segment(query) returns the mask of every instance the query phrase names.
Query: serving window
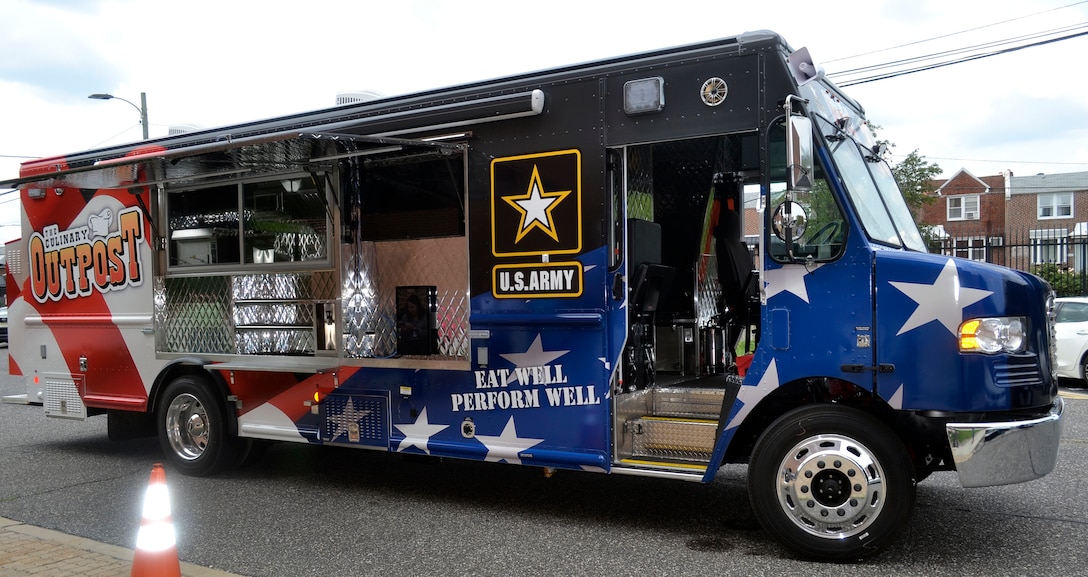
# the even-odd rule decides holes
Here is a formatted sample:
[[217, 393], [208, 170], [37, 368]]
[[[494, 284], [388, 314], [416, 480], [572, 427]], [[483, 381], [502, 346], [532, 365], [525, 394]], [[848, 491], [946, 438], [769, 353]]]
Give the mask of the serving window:
[[367, 158], [343, 167], [341, 174], [345, 181], [343, 188], [346, 196], [342, 205], [345, 209], [346, 235], [348, 241], [386, 241], [458, 236], [465, 235], [465, 177], [464, 156], [459, 153], [452, 154], [446, 151], [405, 151], [383, 158]]
[[218, 185], [195, 189], [172, 192], [167, 195], [167, 212], [170, 267], [208, 267], [244, 264], [258, 266], [285, 263], [328, 262], [330, 223], [324, 197], [324, 186], [318, 187], [308, 174], [298, 174], [274, 179]]

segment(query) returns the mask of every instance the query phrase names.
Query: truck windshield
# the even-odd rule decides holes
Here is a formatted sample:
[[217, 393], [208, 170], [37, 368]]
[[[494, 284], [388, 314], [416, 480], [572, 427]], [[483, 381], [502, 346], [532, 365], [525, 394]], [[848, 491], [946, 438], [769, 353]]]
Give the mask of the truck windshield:
[[888, 164], [871, 153], [875, 142], [861, 111], [829, 88], [817, 82], [811, 82], [801, 87], [802, 96], [809, 100], [808, 107], [815, 117], [815, 130], [830, 152], [844, 184], [848, 196], [858, 215], [864, 229], [871, 240], [883, 244], [926, 252], [925, 244]]
[[926, 252], [924, 243], [888, 165], [873, 154], [870, 148], [858, 142], [838, 125], [817, 114], [816, 128], [829, 150], [846, 188], [847, 194], [858, 215], [862, 225], [871, 240], [883, 244]]

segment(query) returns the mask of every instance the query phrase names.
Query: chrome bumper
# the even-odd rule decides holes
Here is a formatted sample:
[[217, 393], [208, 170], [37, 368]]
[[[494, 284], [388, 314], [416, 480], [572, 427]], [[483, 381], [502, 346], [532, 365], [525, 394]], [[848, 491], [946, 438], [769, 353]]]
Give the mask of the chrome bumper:
[[946, 423], [946, 432], [961, 484], [965, 487], [979, 487], [1019, 483], [1039, 478], [1051, 472], [1055, 466], [1062, 429], [1063, 398], [1057, 397], [1047, 416], [1031, 420], [981, 423]]

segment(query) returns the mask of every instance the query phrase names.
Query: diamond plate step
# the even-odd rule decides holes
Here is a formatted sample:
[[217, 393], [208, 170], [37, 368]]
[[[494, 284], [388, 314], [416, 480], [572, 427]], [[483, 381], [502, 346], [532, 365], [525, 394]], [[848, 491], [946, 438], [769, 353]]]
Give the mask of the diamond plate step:
[[629, 425], [633, 434], [633, 456], [637, 457], [686, 461], [708, 461], [714, 448], [716, 428], [718, 424], [716, 420], [650, 416], [645, 416], [631, 421]]

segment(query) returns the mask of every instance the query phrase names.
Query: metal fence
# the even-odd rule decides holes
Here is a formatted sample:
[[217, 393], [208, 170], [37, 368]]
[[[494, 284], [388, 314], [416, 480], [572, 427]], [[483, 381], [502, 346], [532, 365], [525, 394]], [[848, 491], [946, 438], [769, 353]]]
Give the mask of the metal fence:
[[1058, 296], [1075, 296], [1088, 295], [1088, 237], [1079, 230], [1070, 231], [1064, 228], [1049, 229], [1028, 229], [1013, 231], [1005, 231], [1003, 235], [958, 237], [951, 236], [929, 240], [930, 252], [965, 258], [999, 265], [1039, 275], [1048, 281]]

